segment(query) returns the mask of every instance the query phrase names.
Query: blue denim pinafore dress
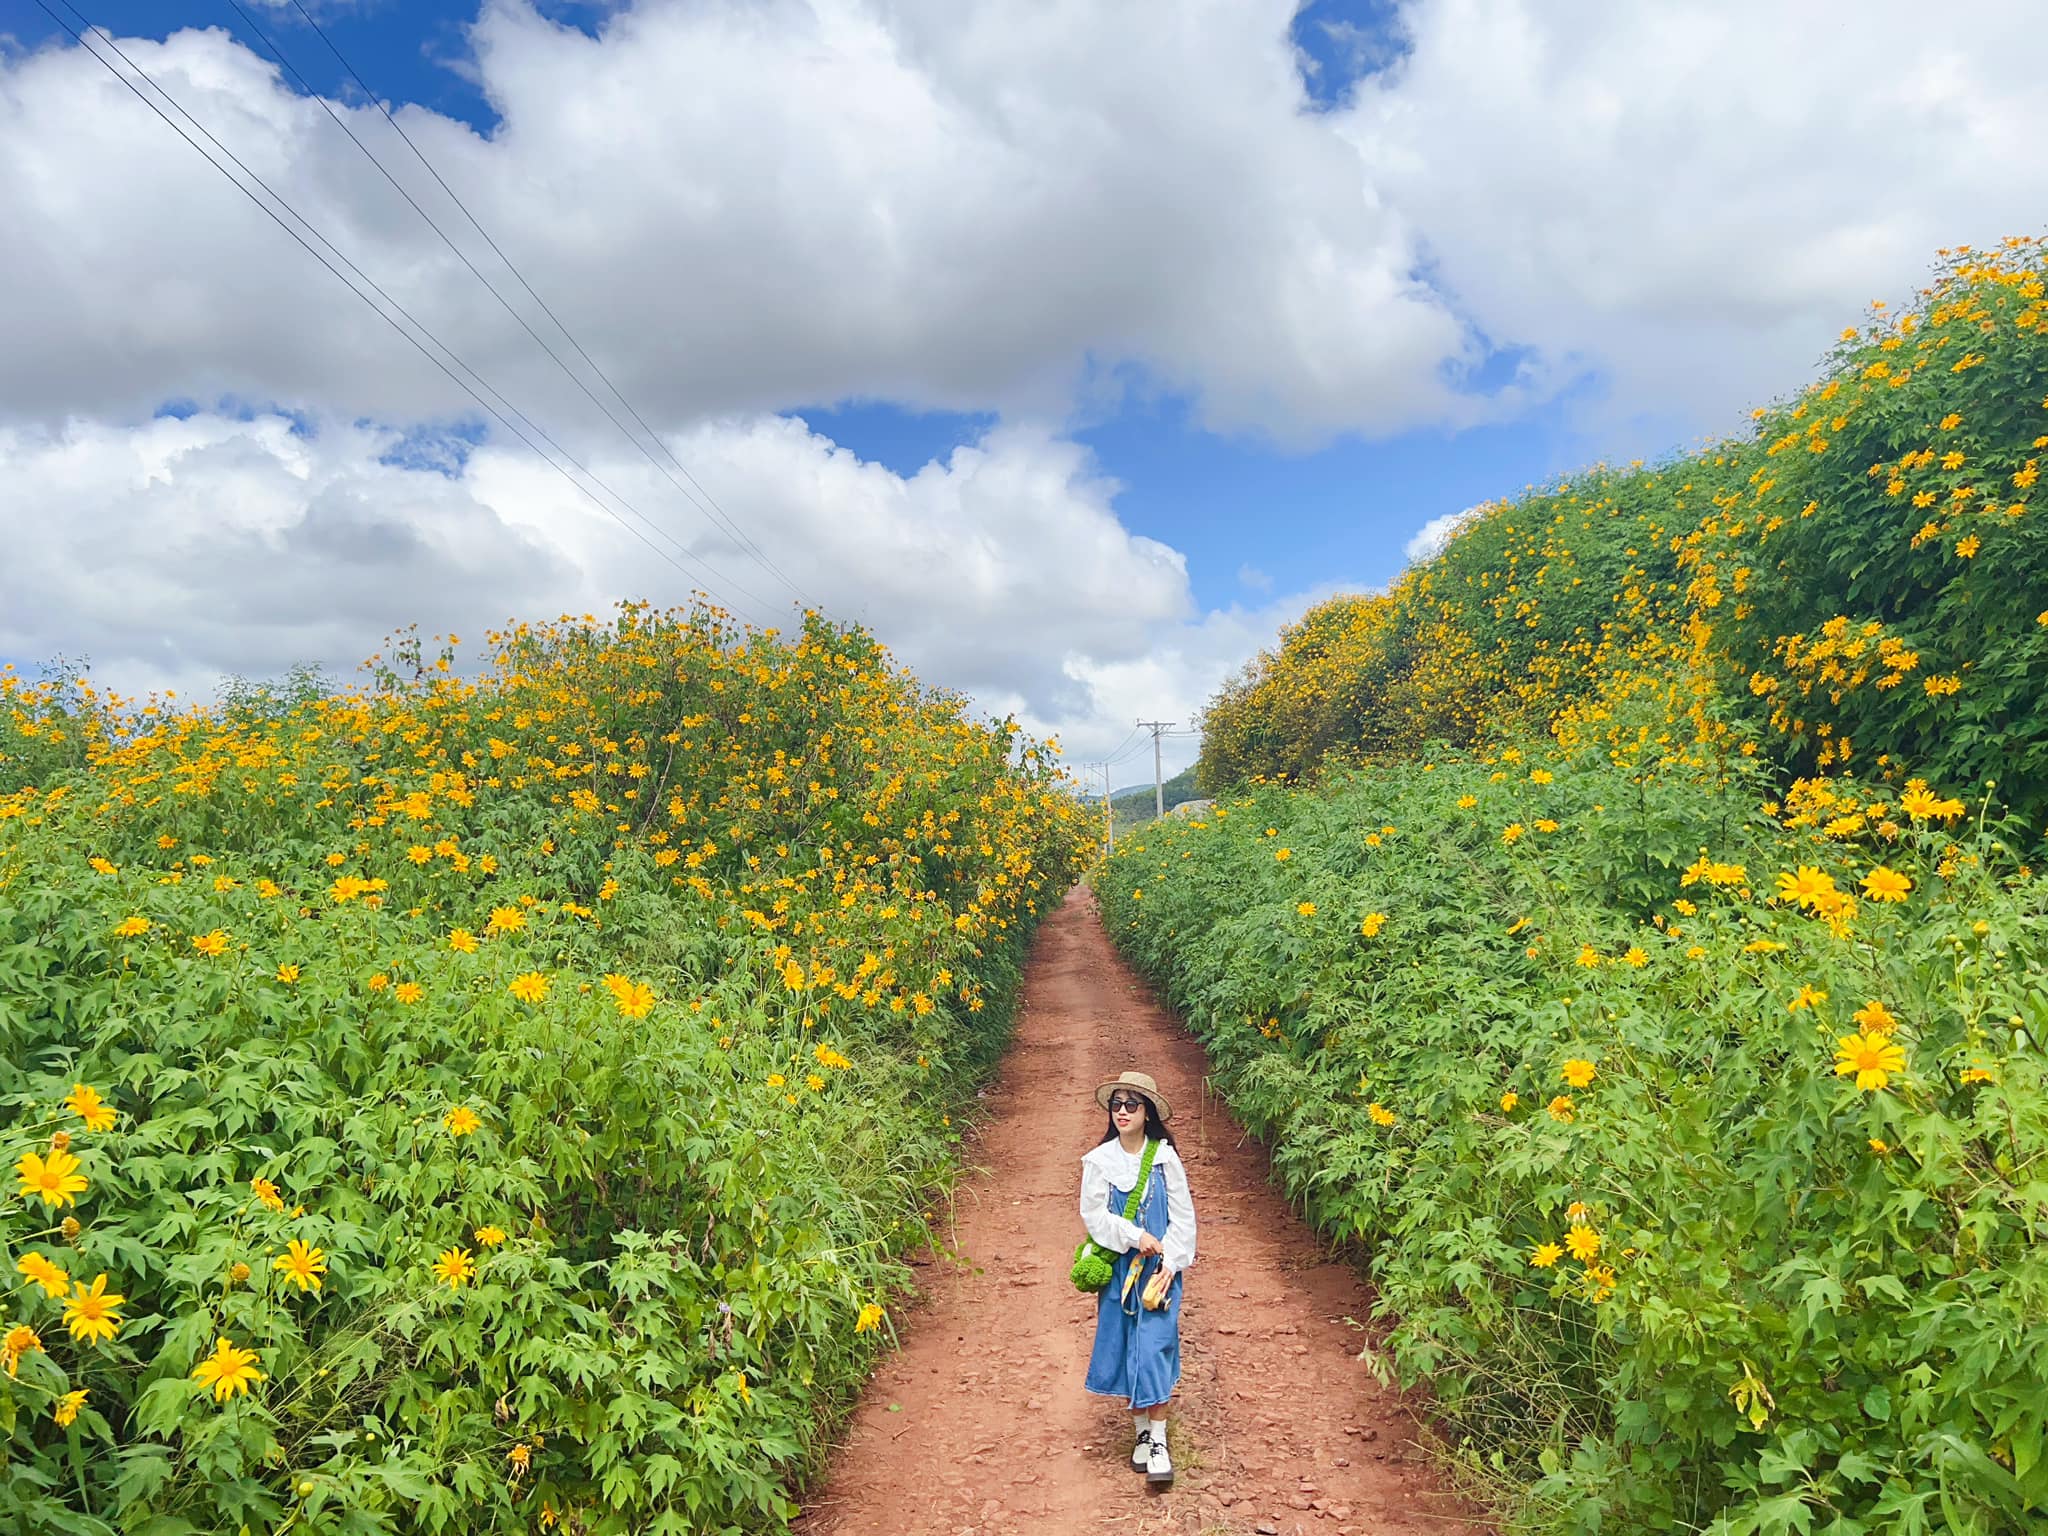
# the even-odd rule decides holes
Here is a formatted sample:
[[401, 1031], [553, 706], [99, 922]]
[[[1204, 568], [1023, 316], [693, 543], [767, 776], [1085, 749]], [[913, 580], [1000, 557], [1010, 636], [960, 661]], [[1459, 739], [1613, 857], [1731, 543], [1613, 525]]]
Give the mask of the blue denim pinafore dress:
[[[1126, 1302], [1121, 1293], [1131, 1265], [1142, 1261], [1135, 1249], [1117, 1256], [1109, 1285], [1101, 1292], [1094, 1342], [1085, 1382], [1087, 1392], [1124, 1398], [1132, 1410], [1163, 1403], [1170, 1397], [1181, 1375], [1178, 1319], [1184, 1275], [1176, 1274], [1169, 1288], [1166, 1306], [1154, 1312], [1143, 1307], [1141, 1293], [1160, 1262], [1157, 1257], [1150, 1259]], [[1136, 1220], [1152, 1236], [1163, 1239], [1168, 1226], [1165, 1174], [1155, 1163]], [[1108, 1209], [1120, 1213], [1130, 1192], [1110, 1187]]]

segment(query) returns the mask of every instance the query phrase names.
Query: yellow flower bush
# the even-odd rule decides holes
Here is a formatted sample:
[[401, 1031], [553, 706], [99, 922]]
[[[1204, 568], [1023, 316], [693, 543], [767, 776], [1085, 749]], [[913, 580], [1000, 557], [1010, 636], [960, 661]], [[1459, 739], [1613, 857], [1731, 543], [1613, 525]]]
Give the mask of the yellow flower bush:
[[[2048, 903], [2035, 870], [2048, 803], [2048, 548], [2032, 498], [2048, 448], [2048, 240], [1948, 251], [1916, 302], [1847, 329], [1818, 380], [1755, 414], [1751, 433], [1654, 466], [1599, 467], [1467, 513], [1441, 551], [1378, 592], [1315, 606], [1210, 703], [1197, 781], [1219, 801], [1213, 827], [1155, 826], [1120, 842], [1097, 887], [1111, 931], [1206, 1040], [1218, 1083], [1317, 1222], [1370, 1254], [1396, 1375], [1428, 1383], [1470, 1473], [1500, 1495], [1517, 1530], [2026, 1534], [2048, 1528], [2048, 1244], [2048, 1079]], [[1416, 914], [1382, 944], [1286, 916], [1337, 901]], [[1402, 1085], [1398, 1139], [1361, 1103], [1365, 1083]], [[1401, 863], [1367, 855], [1388, 823], [1430, 856]], [[1144, 914], [1117, 894], [1145, 879]]]
[[508, 628], [467, 678], [406, 636], [349, 689], [300, 678], [206, 708], [112, 698], [81, 677], [32, 682], [0, 669], [0, 1156], [13, 1171], [0, 1212], [0, 1526], [31, 1536], [98, 1530], [520, 1532], [555, 1529], [774, 1529], [792, 1513], [791, 1485], [880, 1346], [877, 1322], [958, 1144], [948, 1114], [994, 1065], [1032, 930], [1071, 882], [1092, 832], [1051, 746], [919, 685], [863, 633], [811, 616], [789, 635], [740, 629], [715, 609], [617, 614]]
[[[1219, 801], [1232, 815], [1202, 831], [1170, 819], [1121, 842], [1094, 882], [1111, 933], [1204, 1040], [1214, 1081], [1317, 1225], [1365, 1254], [1390, 1332], [1383, 1359], [1402, 1381], [1428, 1384], [1433, 1402], [1509, 1514], [1556, 1531], [1912, 1530], [1910, 1510], [1942, 1505], [1944, 1529], [2017, 1536], [2048, 1523], [2048, 1443], [2038, 1371], [2048, 1356], [2048, 1199], [2036, 1171], [2048, 1163], [2048, 885], [2020, 860], [2027, 829], [1993, 815], [1970, 827], [1901, 810], [1898, 787], [1839, 776], [1775, 796], [1734, 751], [1725, 774], [1615, 762], [1590, 743], [1569, 754], [1538, 738], [1474, 758], [1431, 754], [1432, 772], [1333, 769], [1315, 790], [1268, 784]], [[1541, 793], [1564, 813], [1555, 836], [1504, 843], [1496, 829]], [[1404, 920], [1367, 945], [1349, 919], [1298, 921], [1303, 903], [1323, 911], [1396, 910]], [[1363, 850], [1361, 830], [1393, 821], [1429, 856], [1391, 861]], [[1272, 861], [1262, 826], [1289, 840], [1291, 861]], [[1525, 760], [1541, 751], [1554, 779], [1533, 784]], [[1158, 871], [1141, 908], [1122, 894]]]
[[1996, 778], [2005, 803], [2030, 818], [2048, 809], [2048, 722], [2038, 681], [2048, 660], [2040, 607], [2048, 563], [2033, 502], [2048, 434], [2041, 379], [2048, 374], [2048, 239], [1942, 252], [1934, 281], [1910, 308], [1874, 310], [1870, 322], [1844, 333], [1823, 376], [1791, 399], [1757, 411], [1752, 433], [1654, 467], [1599, 468], [1469, 512], [1438, 556], [1406, 571], [1381, 595], [1337, 597], [1310, 610], [1208, 707], [1199, 782], [1209, 791], [1262, 778], [1299, 780], [1327, 763], [1419, 754], [1431, 740], [1475, 748], [1544, 733], [1631, 764], [1702, 766], [1724, 751], [1753, 755], [1807, 776], [1855, 768], [1892, 783], [1913, 774], [1968, 787]]

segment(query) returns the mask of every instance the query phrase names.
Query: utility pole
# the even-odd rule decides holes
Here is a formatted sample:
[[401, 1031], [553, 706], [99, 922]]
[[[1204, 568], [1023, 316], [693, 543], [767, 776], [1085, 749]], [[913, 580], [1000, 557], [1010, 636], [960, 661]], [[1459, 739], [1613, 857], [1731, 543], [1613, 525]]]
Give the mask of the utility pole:
[[1114, 814], [1110, 776], [1110, 763], [1106, 761], [1100, 764], [1103, 776], [1106, 832], [1106, 854], [1114, 856]]
[[1164, 816], [1162, 757], [1161, 739], [1163, 734], [1174, 722], [1149, 721], [1137, 720], [1137, 727], [1152, 730], [1155, 752], [1155, 815], [1160, 818]]

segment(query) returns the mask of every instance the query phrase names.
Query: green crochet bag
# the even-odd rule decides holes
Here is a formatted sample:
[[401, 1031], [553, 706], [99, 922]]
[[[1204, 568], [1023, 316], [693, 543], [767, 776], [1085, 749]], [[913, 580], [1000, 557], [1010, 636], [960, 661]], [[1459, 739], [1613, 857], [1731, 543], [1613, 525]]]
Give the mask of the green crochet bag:
[[[1076, 1250], [1070, 1272], [1070, 1279], [1077, 1289], [1085, 1293], [1101, 1292], [1109, 1283], [1117, 1254], [1095, 1242], [1092, 1238], [1085, 1237]], [[1158, 1144], [1157, 1140], [1148, 1140], [1143, 1153], [1136, 1183], [1126, 1200], [1122, 1216], [1127, 1221], [1134, 1221], [1148, 1183]]]

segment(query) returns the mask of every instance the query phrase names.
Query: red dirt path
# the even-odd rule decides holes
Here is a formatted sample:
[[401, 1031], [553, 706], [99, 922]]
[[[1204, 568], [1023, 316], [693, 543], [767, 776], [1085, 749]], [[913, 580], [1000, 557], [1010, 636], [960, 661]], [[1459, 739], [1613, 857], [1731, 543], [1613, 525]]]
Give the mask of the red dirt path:
[[[1335, 1536], [1478, 1532], [1472, 1513], [1444, 1491], [1417, 1449], [1418, 1426], [1399, 1396], [1379, 1388], [1357, 1356], [1371, 1297], [1351, 1268], [1331, 1262], [1268, 1180], [1267, 1156], [1204, 1089], [1205, 1053], [1114, 953], [1086, 888], [1075, 891], [1042, 929], [1028, 967], [1015, 1041], [985, 1099], [986, 1118], [967, 1154], [986, 1171], [959, 1184], [955, 1259], [936, 1259], [920, 1267], [921, 1302], [895, 1316], [902, 1347], [882, 1360], [797, 1528], [807, 1536], [1076, 1536], [1096, 1532]], [[1184, 1285], [1182, 1364], [1170, 1438], [1179, 1477], [1171, 1491], [1153, 1493], [1127, 1463], [1133, 1427], [1122, 1404], [1083, 1392], [1096, 1301], [1070, 1287], [1065, 1272], [1078, 1238], [1079, 1159], [1107, 1124], [1090, 1090], [1128, 1066], [1153, 1073], [1168, 1101], [1197, 1212], [1198, 1256]]]

